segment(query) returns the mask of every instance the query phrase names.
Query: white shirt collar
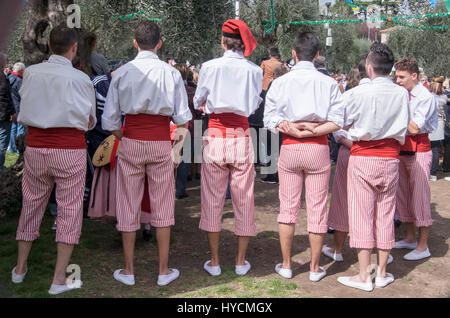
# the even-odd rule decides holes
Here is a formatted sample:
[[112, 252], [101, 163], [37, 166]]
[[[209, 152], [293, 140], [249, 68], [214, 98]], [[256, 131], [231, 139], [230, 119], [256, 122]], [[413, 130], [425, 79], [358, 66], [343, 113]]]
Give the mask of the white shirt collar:
[[381, 77], [377, 77], [371, 81], [374, 83], [393, 83], [390, 77], [388, 76], [379, 76]]
[[155, 53], [151, 51], [150, 51], [145, 50], [138, 53], [135, 59], [144, 59], [148, 58], [155, 59], [159, 59], [158, 55]]
[[419, 80], [419, 83], [411, 90], [410, 94], [415, 97], [419, 95], [420, 90], [424, 87], [422, 83]]
[[245, 58], [243, 53], [238, 51], [226, 50], [228, 51], [225, 51], [223, 56], [227, 58], [241, 58], [241, 59]]
[[371, 83], [371, 80], [368, 78], [364, 78], [360, 80], [359, 85], [362, 85]]
[[50, 56], [48, 60], [49, 63], [53, 63], [57, 64], [68, 65], [72, 66], [72, 62], [63, 56], [54, 54]]
[[313, 63], [309, 61], [300, 61], [291, 69], [294, 70], [316, 70]]

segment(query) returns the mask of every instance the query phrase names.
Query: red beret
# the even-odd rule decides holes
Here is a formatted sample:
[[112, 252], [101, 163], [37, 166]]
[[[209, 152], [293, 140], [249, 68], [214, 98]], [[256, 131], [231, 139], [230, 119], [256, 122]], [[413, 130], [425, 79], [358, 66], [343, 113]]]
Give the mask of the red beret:
[[245, 49], [244, 56], [250, 56], [257, 46], [257, 43], [250, 30], [246, 23], [240, 20], [233, 19], [231, 20], [227, 20], [224, 24], [222, 28], [223, 36], [233, 38], [241, 39], [245, 45]]

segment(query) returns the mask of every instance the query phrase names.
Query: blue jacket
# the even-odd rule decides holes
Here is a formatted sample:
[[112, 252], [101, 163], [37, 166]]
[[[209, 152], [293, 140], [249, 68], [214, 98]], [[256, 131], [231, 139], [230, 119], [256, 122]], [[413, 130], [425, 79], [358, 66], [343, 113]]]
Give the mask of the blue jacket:
[[22, 79], [21, 77], [14, 74], [10, 74], [8, 78], [9, 82], [11, 86], [11, 94], [16, 114], [19, 114], [20, 110], [20, 106], [21, 98], [19, 92], [20, 89], [22, 85]]

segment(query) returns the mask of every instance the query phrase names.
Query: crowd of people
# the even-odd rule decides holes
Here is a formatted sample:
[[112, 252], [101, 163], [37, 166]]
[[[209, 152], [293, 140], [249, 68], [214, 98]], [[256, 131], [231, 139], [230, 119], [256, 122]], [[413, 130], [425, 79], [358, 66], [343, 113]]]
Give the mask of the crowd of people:
[[[414, 58], [406, 57], [395, 63], [392, 50], [384, 44], [374, 43], [369, 51], [347, 75], [328, 74], [324, 59], [319, 53], [319, 40], [313, 32], [300, 33], [293, 42], [293, 59], [282, 63], [278, 48], [270, 48], [270, 58], [257, 65], [247, 60], [258, 45], [247, 25], [242, 20], [228, 20], [223, 24], [221, 44], [225, 55], [202, 64], [199, 73], [195, 66], [177, 62], [172, 55], [164, 62], [156, 55], [162, 46], [160, 30], [156, 22], [142, 21], [136, 28], [133, 43], [138, 51], [136, 58], [111, 72], [104, 57], [96, 52], [96, 36], [91, 34], [81, 40], [76, 31], [63, 25], [52, 29], [49, 43], [52, 54], [47, 61], [27, 68], [16, 62], [8, 81], [1, 73], [1, 136], [12, 130], [11, 123], [24, 128], [27, 137], [22, 184], [23, 200], [17, 233], [18, 261], [12, 272], [13, 283], [22, 283], [28, 272], [27, 260], [33, 243], [39, 236], [39, 228], [52, 192], [55, 199], [55, 224], [58, 252], [53, 280], [49, 292], [53, 295], [80, 288], [82, 281], [68, 281], [65, 275], [74, 247], [79, 242], [84, 208], [91, 219], [116, 218], [116, 230], [122, 234], [125, 267], [113, 272], [114, 279], [126, 285], [135, 285], [134, 250], [137, 230], [156, 228], [159, 257], [158, 286], [168, 285], [181, 275], [177, 269], [169, 267], [170, 233], [175, 221], [175, 200], [187, 197], [186, 186], [189, 178], [201, 178], [201, 215], [199, 228], [207, 234], [211, 255], [202, 268], [213, 277], [221, 275], [219, 244], [224, 202], [229, 194], [233, 204], [237, 247], [234, 273], [245, 276], [252, 268], [246, 256], [251, 237], [256, 236], [254, 191], [255, 163], [261, 167], [275, 165], [278, 169], [267, 174], [262, 182], [279, 183], [280, 212], [278, 218], [282, 262], [275, 266], [275, 272], [287, 279], [292, 278], [291, 252], [304, 183], [311, 257], [309, 279], [315, 283], [326, 277], [326, 270], [319, 265], [321, 254], [340, 262], [346, 238], [350, 236], [350, 247], [358, 250], [359, 275], [337, 278], [343, 285], [368, 291], [391, 284], [395, 277], [386, 271], [387, 264], [393, 261], [391, 248], [411, 249], [403, 258], [412, 261], [429, 257], [428, 240], [431, 216], [429, 179], [435, 180], [442, 143], [449, 134], [448, 83], [443, 77], [433, 78], [428, 89], [421, 83], [418, 63]], [[395, 240], [394, 225], [396, 211], [398, 220], [406, 224], [406, 238]], [[377, 249], [378, 266], [374, 285], [369, 270], [371, 250]], [[332, 161], [337, 162], [329, 210], [327, 203]], [[81, 41], [87, 41], [90, 52], [88, 61], [76, 53]], [[330, 228], [335, 229], [333, 247], [323, 246], [323, 238]], [[256, 139], [251, 137], [250, 128], [256, 128]], [[445, 157], [450, 156], [445, 141]], [[194, 126], [195, 121], [202, 123], [200, 129]], [[444, 159], [444, 171], [450, 163]], [[5, 55], [0, 55], [4, 69]]]

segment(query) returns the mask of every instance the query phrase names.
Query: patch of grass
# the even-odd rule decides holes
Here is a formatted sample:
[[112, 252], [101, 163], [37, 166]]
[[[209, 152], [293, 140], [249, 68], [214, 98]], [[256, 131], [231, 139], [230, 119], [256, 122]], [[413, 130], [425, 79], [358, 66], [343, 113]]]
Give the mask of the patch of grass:
[[19, 154], [13, 153], [11, 153], [7, 151], [6, 153], [6, 157], [4, 165], [8, 168], [14, 165], [17, 161], [19, 157]]
[[401, 279], [407, 280], [405, 281], [411, 282], [413, 280], [410, 276], [406, 275], [408, 276], [405, 276]]
[[[202, 272], [201, 276], [197, 271], [182, 269], [182, 277], [178, 282], [170, 286], [156, 286], [158, 256], [156, 246], [141, 241], [136, 243], [135, 266], [137, 283], [134, 287], [125, 286], [114, 280], [112, 274], [114, 270], [123, 267], [123, 257], [120, 237], [113, 226], [95, 221], [83, 219], [82, 234], [79, 245], [75, 247], [70, 263], [79, 265], [81, 269], [81, 278], [84, 284], [82, 288], [76, 291], [58, 296], [58, 298], [103, 298], [126, 297], [166, 297], [207, 298], [211, 297], [224, 298], [257, 298], [280, 297], [300, 297], [296, 284], [276, 278], [260, 278], [249, 276], [236, 276], [234, 265], [222, 265], [222, 274], [218, 277], [211, 277]], [[18, 216], [3, 218], [0, 223], [0, 283], [7, 296], [25, 298], [42, 298], [55, 297], [47, 294], [52, 280], [57, 250], [55, 240], [55, 233], [51, 229], [53, 218], [46, 212], [41, 225], [40, 236], [34, 243], [29, 258], [29, 273], [22, 284], [16, 285], [10, 282], [10, 273], [17, 260], [17, 243], [15, 239], [18, 220]], [[198, 257], [202, 253], [194, 251], [187, 251], [188, 257]]]

